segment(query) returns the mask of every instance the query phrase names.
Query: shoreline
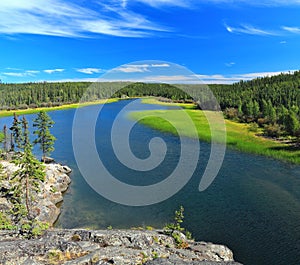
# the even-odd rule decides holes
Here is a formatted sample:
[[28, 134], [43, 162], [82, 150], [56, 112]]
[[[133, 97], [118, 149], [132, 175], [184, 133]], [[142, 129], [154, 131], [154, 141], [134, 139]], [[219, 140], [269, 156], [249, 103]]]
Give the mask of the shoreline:
[[6, 110], [0, 110], [0, 118], [13, 116], [15, 112], [18, 115], [24, 115], [33, 114], [37, 113], [41, 111], [47, 111], [45, 112], [60, 110], [65, 110], [79, 108], [87, 106], [104, 104], [116, 102], [122, 99], [116, 98], [110, 98], [108, 99], [103, 99], [95, 101], [87, 102], [82, 102], [66, 104], [63, 104], [59, 106], [50, 107], [46, 107], [30, 108], [26, 109]]
[[182, 238], [186, 242], [186, 247], [179, 248], [173, 237], [164, 234], [159, 230], [148, 231], [146, 230], [99, 230], [77, 229], [52, 229], [47, 231], [37, 239], [26, 240], [19, 238], [17, 234], [9, 231], [0, 231], [0, 263], [13, 265], [22, 264], [37, 264], [41, 265], [52, 264], [84, 265], [89, 264], [99, 264], [107, 265], [111, 264], [124, 265], [169, 265], [176, 264], [186, 265], [190, 264], [231, 265], [242, 265], [234, 260], [233, 253], [227, 246], [223, 245], [206, 242], [196, 242]]
[[[290, 144], [258, 135], [258, 132], [253, 132], [249, 131], [249, 125], [232, 121], [224, 118], [226, 127], [226, 131], [227, 137], [226, 142], [226, 146], [231, 149], [250, 154], [263, 156], [298, 165], [300, 164], [300, 151], [295, 148]], [[135, 120], [139, 120], [138, 122], [144, 125], [160, 131], [169, 133], [176, 134], [174, 128], [167, 123], [163, 121], [164, 112], [168, 111], [168, 117], [176, 120], [176, 110], [165, 110], [163, 111], [155, 110], [153, 111], [143, 111], [133, 112], [129, 114], [129, 118]], [[193, 104], [170, 103], [160, 102], [155, 99], [152, 98], [148, 99], [143, 99], [143, 104], [155, 104], [167, 106], [183, 106], [183, 108], [192, 119], [196, 126], [198, 133], [198, 139], [209, 143], [210, 140], [210, 129], [205, 116], [202, 111], [193, 109]], [[184, 127], [184, 122], [180, 122], [175, 123], [184, 131], [184, 135], [188, 137], [190, 135], [189, 128]], [[157, 120], [156, 116], [161, 116], [161, 120]], [[150, 117], [141, 118], [145, 116], [145, 114]]]
[[[58, 219], [61, 212], [60, 204], [63, 203], [63, 195], [67, 190], [71, 182], [70, 174], [72, 171], [68, 166], [57, 163], [50, 163], [48, 164], [44, 164], [45, 168], [45, 180], [39, 184], [40, 188], [35, 194], [36, 199], [32, 202], [31, 209], [32, 218], [38, 222], [45, 223], [52, 227]], [[2, 190], [8, 190], [12, 187], [10, 181], [12, 177], [19, 168], [19, 167], [9, 161], [4, 160], [0, 160], [0, 164], [2, 167], [3, 175], [7, 177], [0, 180]], [[12, 221], [12, 227], [17, 227], [23, 224], [14, 222], [14, 216], [10, 215], [10, 211], [13, 207], [13, 205], [9, 198], [9, 194], [3, 193], [1, 192], [0, 208], [2, 209], [2, 214]], [[21, 223], [27, 220], [27, 218], [22, 218]]]

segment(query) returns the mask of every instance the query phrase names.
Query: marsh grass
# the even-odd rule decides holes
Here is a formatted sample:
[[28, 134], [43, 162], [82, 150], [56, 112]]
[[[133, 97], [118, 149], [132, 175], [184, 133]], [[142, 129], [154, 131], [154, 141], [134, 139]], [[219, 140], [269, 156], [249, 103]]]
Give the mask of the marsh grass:
[[[226, 141], [227, 147], [233, 149], [253, 154], [262, 155], [281, 160], [297, 164], [300, 164], [300, 148], [295, 148], [289, 144], [283, 143], [270, 139], [262, 137], [260, 131], [256, 132], [251, 132], [248, 125], [235, 122], [229, 120], [225, 120], [227, 140]], [[151, 111], [133, 112], [128, 116], [132, 119], [137, 120], [142, 124], [161, 131], [179, 135], [175, 128], [179, 129], [181, 134], [188, 137], [191, 137], [191, 127], [187, 125], [186, 121], [178, 118], [178, 112], [181, 110], [159, 110]], [[190, 116], [195, 125], [199, 139], [207, 142], [211, 142], [211, 130], [207, 118], [208, 112], [192, 109], [189, 105], [184, 111]], [[166, 117], [172, 124], [165, 120]], [[151, 100], [151, 103], [156, 102]]]

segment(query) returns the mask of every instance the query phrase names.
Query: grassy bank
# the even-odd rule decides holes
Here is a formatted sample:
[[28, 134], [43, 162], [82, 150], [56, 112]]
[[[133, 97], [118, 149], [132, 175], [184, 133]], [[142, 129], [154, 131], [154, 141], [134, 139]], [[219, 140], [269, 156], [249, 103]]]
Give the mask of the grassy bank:
[[[248, 125], [225, 120], [227, 135], [226, 143], [228, 147], [241, 151], [254, 154], [262, 155], [289, 162], [300, 164], [300, 150], [290, 145], [262, 137], [263, 136], [258, 136], [254, 133], [249, 131], [249, 127]], [[178, 119], [178, 114], [179, 110], [158, 110], [154, 111], [131, 112], [130, 117], [136, 120], [141, 119], [140, 123], [155, 129], [166, 132], [177, 134], [175, 127], [180, 129], [181, 134], [187, 136], [191, 136], [191, 128], [187, 125], [185, 120]], [[210, 142], [211, 138], [211, 134], [209, 125], [204, 112], [199, 110], [185, 109], [184, 111], [190, 116], [196, 127], [199, 139]], [[165, 120], [166, 117], [169, 121], [174, 121], [174, 126]], [[154, 101], [150, 102], [154, 104]]]
[[180, 106], [181, 108], [188, 109], [195, 109], [197, 106], [193, 103], [177, 103], [167, 102], [159, 101], [157, 98], [153, 97], [149, 97], [147, 98], [142, 98], [142, 103], [145, 104], [154, 104], [164, 106]]
[[2, 117], [13, 116], [15, 112], [18, 115], [22, 115], [33, 114], [37, 113], [43, 110], [43, 111], [47, 111], [64, 110], [77, 108], [91, 105], [95, 105], [107, 103], [110, 103], [118, 101], [120, 99], [114, 98], [110, 99], [105, 99], [91, 102], [77, 103], [67, 104], [59, 106], [53, 107], [45, 107], [29, 109], [17, 110], [8, 110], [10, 111], [4, 110], [0, 111], [0, 117]]

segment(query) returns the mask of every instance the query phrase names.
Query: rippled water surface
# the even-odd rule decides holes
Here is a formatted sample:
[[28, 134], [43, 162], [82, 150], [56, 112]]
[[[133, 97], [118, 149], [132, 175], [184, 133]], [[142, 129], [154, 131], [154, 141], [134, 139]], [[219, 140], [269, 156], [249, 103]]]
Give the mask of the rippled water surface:
[[[210, 146], [206, 143], [201, 143], [201, 152], [197, 169], [189, 183], [179, 192], [168, 200], [151, 206], [135, 207], [124, 206], [107, 200], [95, 192], [86, 182], [79, 171], [73, 154], [72, 143], [72, 126], [75, 109], [69, 110], [48, 112], [56, 124], [52, 131], [58, 140], [55, 145], [55, 150], [52, 155], [57, 161], [67, 164], [73, 169], [71, 186], [65, 195], [61, 215], [56, 225], [57, 227], [72, 228], [84, 227], [93, 228], [105, 228], [109, 226], [116, 228], [126, 228], [150, 225], [159, 228], [171, 220], [174, 211], [182, 204], [185, 208], [185, 219], [184, 226], [193, 233], [194, 239], [226, 244], [234, 251], [235, 259], [247, 265], [261, 265], [278, 264], [287, 265], [300, 264], [300, 167], [261, 157], [228, 150], [222, 167], [217, 177], [211, 186], [206, 191], [199, 193], [198, 188], [199, 182], [205, 168], [210, 152]], [[113, 175], [120, 180], [126, 183], [138, 185], [149, 185], [161, 181], [173, 171], [178, 162], [180, 150], [180, 143], [177, 137], [167, 134], [158, 132], [140, 125], [135, 125], [130, 135], [130, 145], [135, 155], [141, 158], [145, 158], [149, 156], [148, 144], [152, 137], [162, 137], [166, 143], [168, 148], [166, 158], [158, 168], [147, 172], [138, 172], [127, 169], [118, 161], [113, 152], [110, 141], [110, 131], [112, 122], [117, 114], [129, 101], [119, 101], [105, 106], [97, 122], [96, 131], [96, 139], [97, 149], [102, 160]], [[0, 123], [1, 127], [10, 123], [11, 118], [1, 118]], [[140, 109], [156, 109], [161, 107], [141, 104]], [[92, 111], [97, 106], [90, 106], [85, 109]], [[28, 120], [32, 121], [33, 115], [28, 115]], [[130, 121], [124, 117], [125, 123]]]

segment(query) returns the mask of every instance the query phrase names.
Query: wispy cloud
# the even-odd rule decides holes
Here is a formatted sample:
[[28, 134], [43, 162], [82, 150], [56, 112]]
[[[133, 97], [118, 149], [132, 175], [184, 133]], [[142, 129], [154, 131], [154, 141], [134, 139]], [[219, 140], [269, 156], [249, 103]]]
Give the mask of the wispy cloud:
[[5, 72], [1, 74], [3, 75], [17, 77], [22, 77], [27, 76], [23, 73], [9, 72]]
[[298, 0], [262, 0], [246, 1], [240, 0], [240, 2], [247, 2], [251, 5], [264, 6], [287, 6], [296, 5], [300, 5], [300, 1]]
[[228, 62], [230, 63], [226, 63], [224, 64], [228, 67], [231, 67], [235, 65], [237, 63], [233, 62]]
[[284, 71], [264, 72], [258, 72], [241, 74], [225, 75], [196, 75], [197, 77], [207, 84], [229, 84], [241, 81], [241, 80], [248, 81], [256, 78], [267, 77], [278, 75], [282, 73], [292, 73], [296, 71], [297, 70], [284, 70]]
[[273, 31], [267, 30], [266, 30], [255, 27], [251, 25], [242, 25], [238, 27], [232, 27], [225, 23], [224, 25], [227, 31], [231, 33], [240, 34], [258, 35], [263, 36], [275, 36], [279, 34]]
[[129, 73], [137, 73], [150, 72], [151, 70], [151, 68], [163, 68], [170, 67], [170, 65], [166, 63], [163, 63], [159, 64], [130, 64], [123, 66], [117, 68], [112, 71], [118, 72]]
[[143, 75], [132, 75], [124, 76], [112, 76], [108, 75], [100, 78], [68, 78], [57, 80], [47, 80], [47, 82], [104, 82], [112, 82], [117, 81], [128, 82], [151, 82], [177, 84], [230, 84], [238, 82], [242, 80], [247, 81], [257, 78], [262, 77], [273, 76], [278, 75], [282, 73], [292, 73], [298, 70], [284, 70], [286, 71], [263, 72], [259, 72], [240, 74], [225, 75], [217, 74], [210, 75], [200, 74], [184, 74], [154, 75], [147, 73]]
[[291, 27], [283, 26], [282, 29], [291, 33], [298, 34], [300, 34], [300, 27]]
[[42, 71], [46, 73], [49, 74], [57, 73], [65, 71], [65, 69], [57, 68], [59, 69], [47, 69]]
[[105, 70], [98, 68], [83, 68], [79, 69], [75, 69], [77, 70], [75, 71], [86, 74], [91, 74], [104, 73], [105, 71]]
[[[230, 26], [226, 23], [224, 23], [224, 26], [229, 33], [236, 34], [247, 34], [251, 35], [268, 36], [285, 36], [288, 34], [300, 34], [300, 27], [298, 27], [282, 26], [274, 30], [267, 30], [252, 26], [247, 24], [248, 25], [243, 24], [237, 27]], [[282, 40], [281, 44], [285, 44], [287, 42]], [[300, 0], [299, 0], [299, 2], [300, 4]]]
[[40, 73], [40, 71], [36, 70], [25, 70], [25, 71], [20, 69], [12, 68], [7, 68], [7, 70], [14, 70], [14, 72], [3, 72], [2, 75], [14, 77], [33, 77]]
[[[118, 6], [111, 5], [110, 9], [106, 4], [99, 3], [99, 8], [93, 10], [67, 1], [57, 0], [43, 0], [43, 2], [36, 0], [28, 0], [25, 2], [21, 0], [0, 0], [0, 33], [9, 35], [16, 34], [32, 34], [71, 37], [89, 37], [93, 34], [102, 34], [123, 37], [142, 37], [151, 35], [154, 32], [168, 31], [168, 29], [154, 23], [150, 21], [141, 15], [130, 11], [125, 8], [127, 2], [122, 0]], [[152, 1], [145, 1], [148, 5]]]
[[[159, 8], [157, 7], [166, 6], [174, 6], [187, 8], [188, 7], [194, 2], [194, 3], [197, 1], [185, 0], [133, 0], [134, 2], [138, 2], [154, 7]], [[124, 4], [124, 1], [123, 2]]]
[[298, 0], [254, 0], [250, 1], [246, 0], [199, 0], [198, 3], [205, 3], [220, 4], [232, 6], [233, 5], [240, 5], [257, 6], [270, 7], [279, 6], [283, 6], [300, 5], [300, 1]]

